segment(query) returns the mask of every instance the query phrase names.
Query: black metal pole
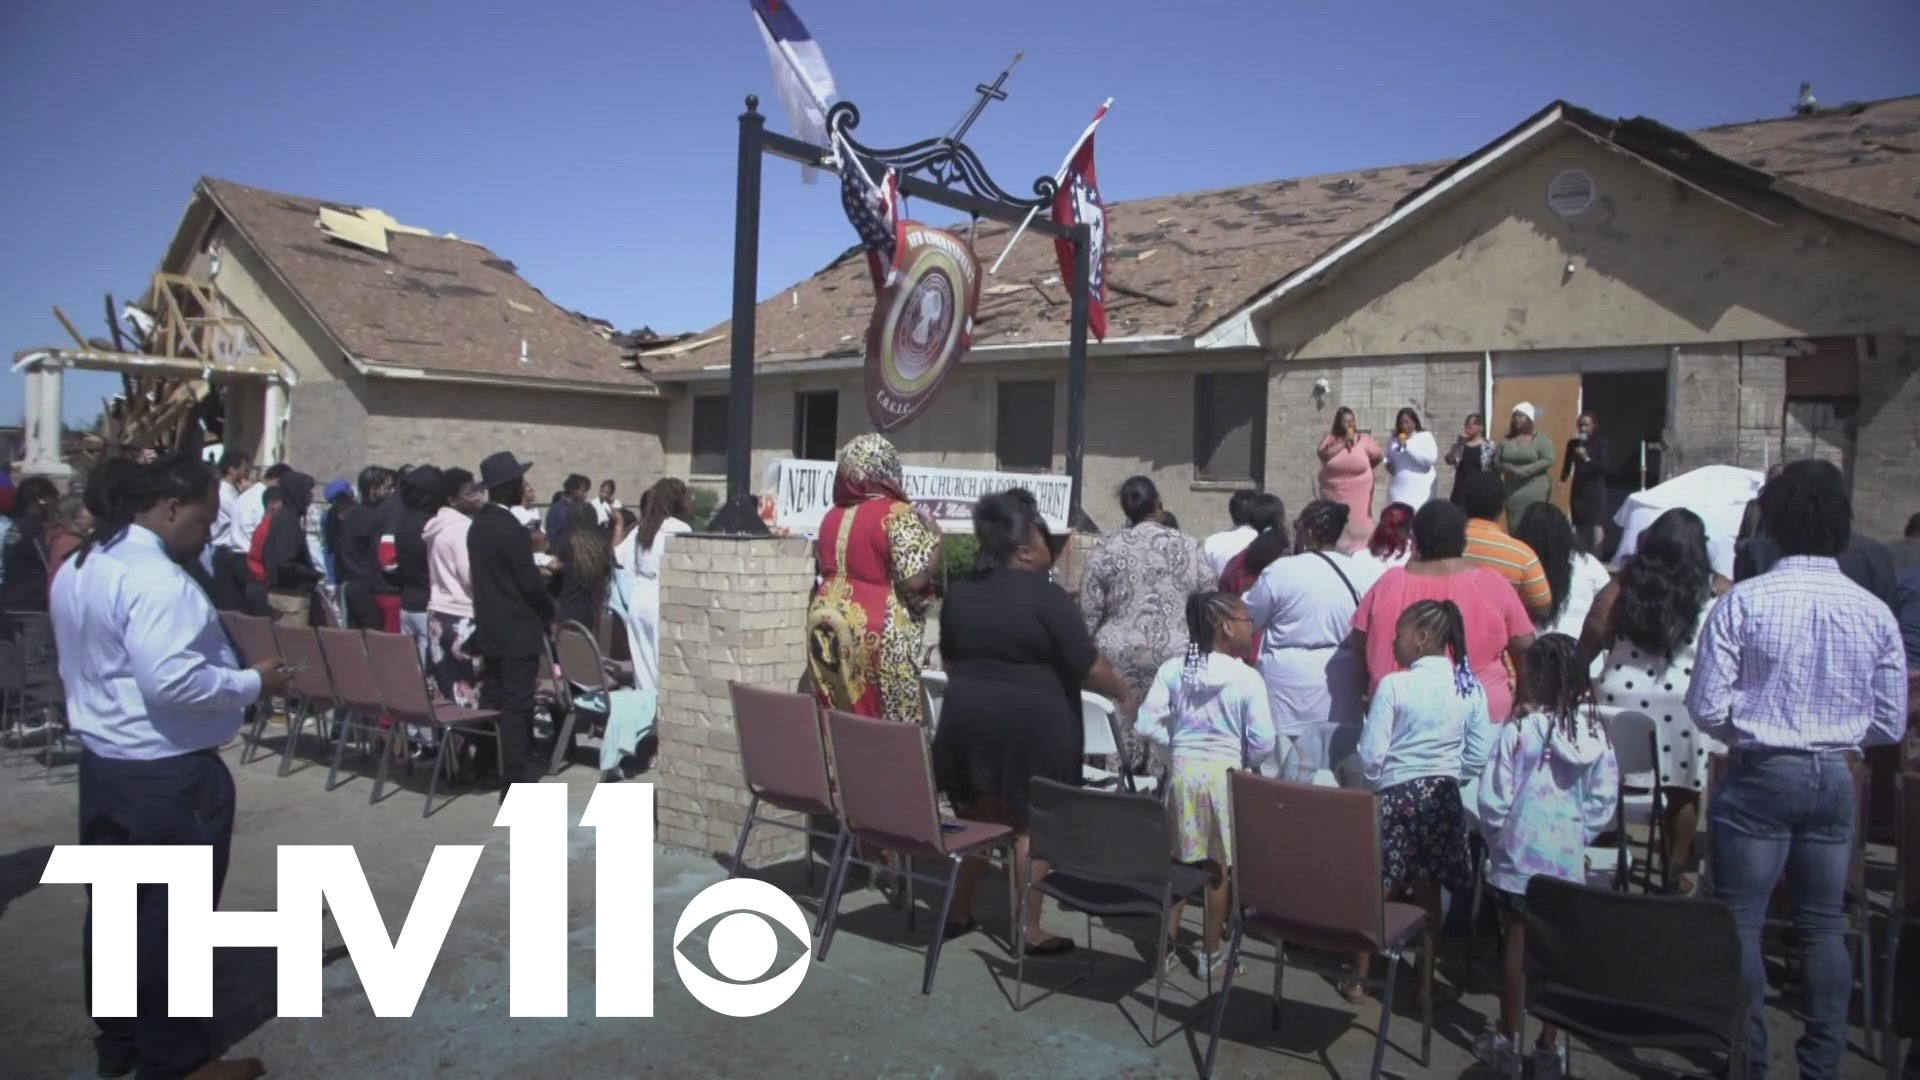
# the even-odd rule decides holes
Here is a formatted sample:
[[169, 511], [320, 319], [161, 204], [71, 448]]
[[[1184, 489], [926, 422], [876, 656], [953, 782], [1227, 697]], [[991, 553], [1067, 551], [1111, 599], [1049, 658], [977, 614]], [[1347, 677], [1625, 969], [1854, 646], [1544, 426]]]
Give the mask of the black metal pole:
[[1083, 509], [1086, 372], [1088, 323], [1090, 316], [1090, 268], [1091, 234], [1089, 225], [1079, 224], [1072, 229], [1072, 242], [1074, 249], [1074, 277], [1071, 301], [1071, 320], [1068, 363], [1067, 437], [1067, 470], [1070, 481], [1069, 526], [1072, 530], [1098, 533], [1098, 528]]
[[739, 118], [735, 243], [728, 415], [727, 489], [725, 502], [708, 526], [712, 532], [736, 534], [767, 534], [751, 484], [752, 412], [757, 292], [757, 268], [764, 116], [758, 112], [756, 95], [746, 98], [746, 110]]

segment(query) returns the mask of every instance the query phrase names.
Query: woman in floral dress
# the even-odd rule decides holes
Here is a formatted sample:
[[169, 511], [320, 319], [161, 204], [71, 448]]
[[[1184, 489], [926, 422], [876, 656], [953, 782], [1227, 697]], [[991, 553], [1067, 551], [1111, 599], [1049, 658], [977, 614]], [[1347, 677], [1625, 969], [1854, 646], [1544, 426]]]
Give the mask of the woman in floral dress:
[[817, 544], [819, 583], [809, 610], [809, 671], [816, 696], [823, 706], [868, 717], [924, 724], [919, 659], [924, 624], [941, 549], [938, 527], [914, 507], [904, 492], [903, 471], [896, 449], [880, 435], [855, 437], [840, 453], [834, 487], [834, 506], [823, 519]]
[[[1082, 613], [1100, 655], [1108, 660], [1132, 686], [1138, 699], [1144, 699], [1163, 663], [1184, 654], [1190, 641], [1185, 611], [1189, 596], [1215, 590], [1214, 573], [1200, 542], [1161, 522], [1160, 493], [1149, 478], [1136, 476], [1123, 483], [1119, 499], [1129, 525], [1100, 541], [1090, 557], [1083, 578], [1080, 598]], [[1143, 762], [1143, 750], [1130, 722], [1121, 726], [1123, 764], [1132, 769]]]

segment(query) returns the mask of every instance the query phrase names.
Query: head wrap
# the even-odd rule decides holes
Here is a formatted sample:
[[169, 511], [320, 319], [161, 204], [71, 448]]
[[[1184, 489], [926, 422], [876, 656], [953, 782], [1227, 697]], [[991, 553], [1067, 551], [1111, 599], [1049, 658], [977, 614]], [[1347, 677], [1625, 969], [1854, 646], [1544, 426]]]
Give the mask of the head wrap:
[[877, 434], [860, 435], [848, 442], [839, 455], [833, 491], [834, 505], [846, 508], [872, 499], [886, 499], [911, 503], [904, 489], [904, 472], [897, 451], [888, 440]]

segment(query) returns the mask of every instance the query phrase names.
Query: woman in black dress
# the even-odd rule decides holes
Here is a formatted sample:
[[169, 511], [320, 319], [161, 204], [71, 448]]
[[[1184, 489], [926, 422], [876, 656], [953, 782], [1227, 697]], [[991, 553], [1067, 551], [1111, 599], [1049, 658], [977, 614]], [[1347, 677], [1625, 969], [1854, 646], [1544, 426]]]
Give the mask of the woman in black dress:
[[[932, 752], [937, 784], [964, 819], [1009, 824], [1016, 829], [1014, 868], [1016, 887], [1024, 888], [1028, 787], [1034, 776], [1077, 785], [1081, 778], [1083, 747], [1080, 692], [1083, 687], [1111, 697], [1125, 710], [1131, 707], [1132, 689], [1096, 651], [1073, 599], [1047, 578], [1054, 548], [1031, 492], [1017, 489], [981, 499], [973, 515], [979, 550], [972, 573], [951, 583], [940, 613], [940, 650], [949, 679]], [[972, 899], [986, 863], [969, 859], [958, 878], [948, 939], [974, 930]], [[1047, 955], [1072, 950], [1072, 940], [1045, 935], [1040, 927], [1040, 897], [1029, 896], [1025, 932], [1029, 954]], [[1045, 876], [1045, 863], [1035, 863], [1035, 879]]]
[[1608, 458], [1606, 441], [1597, 431], [1597, 424], [1592, 414], [1578, 416], [1576, 434], [1568, 443], [1561, 470], [1562, 482], [1571, 480], [1570, 501], [1571, 518], [1576, 533], [1589, 552], [1598, 552], [1605, 532], [1608, 504], [1606, 472]]
[[1480, 413], [1472, 413], [1466, 417], [1462, 434], [1458, 436], [1444, 459], [1456, 469], [1450, 500], [1457, 503], [1462, 478], [1470, 474], [1492, 470], [1497, 445], [1486, 437], [1484, 419]]

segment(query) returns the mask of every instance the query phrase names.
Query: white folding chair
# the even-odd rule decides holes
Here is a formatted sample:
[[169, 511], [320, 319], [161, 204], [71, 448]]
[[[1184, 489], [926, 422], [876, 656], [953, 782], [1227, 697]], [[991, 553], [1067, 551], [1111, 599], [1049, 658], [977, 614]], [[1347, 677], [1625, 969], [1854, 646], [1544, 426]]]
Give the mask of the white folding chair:
[[[1086, 758], [1119, 756], [1122, 743], [1117, 727], [1117, 707], [1110, 699], [1089, 691], [1082, 691], [1083, 753]], [[1127, 773], [1116, 773], [1083, 762], [1083, 781], [1087, 786], [1102, 787], [1113, 786], [1129, 792], [1154, 793], [1157, 789], [1158, 779], [1150, 774], [1137, 777]]]
[[927, 719], [927, 725], [930, 732], [937, 732], [940, 716], [941, 708], [948, 685], [948, 675], [943, 671], [928, 669], [922, 671], [921, 682], [924, 709]]
[[1630, 828], [1637, 827], [1646, 829], [1646, 876], [1650, 887], [1654, 867], [1659, 864], [1665, 877], [1665, 862], [1660, 853], [1665, 841], [1662, 835], [1663, 802], [1659, 785], [1655, 721], [1650, 715], [1636, 710], [1603, 710], [1621, 775], [1621, 789], [1618, 818], [1617, 888], [1628, 888], [1631, 859], [1628, 850]]

